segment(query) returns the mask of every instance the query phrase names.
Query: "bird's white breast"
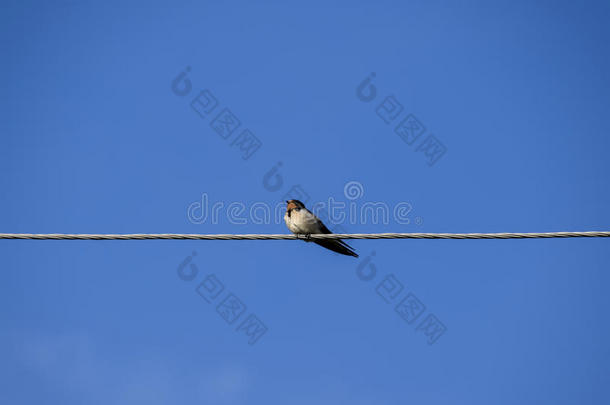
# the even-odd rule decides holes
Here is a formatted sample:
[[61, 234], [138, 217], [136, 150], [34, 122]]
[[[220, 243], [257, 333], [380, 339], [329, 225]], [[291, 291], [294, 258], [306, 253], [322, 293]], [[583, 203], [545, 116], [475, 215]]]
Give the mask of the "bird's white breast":
[[299, 210], [294, 209], [290, 212], [290, 217], [287, 212], [284, 217], [285, 222], [287, 226], [290, 231], [296, 234], [311, 234], [320, 233], [320, 228], [318, 224], [318, 220], [315, 215], [310, 212], [307, 209], [303, 208]]

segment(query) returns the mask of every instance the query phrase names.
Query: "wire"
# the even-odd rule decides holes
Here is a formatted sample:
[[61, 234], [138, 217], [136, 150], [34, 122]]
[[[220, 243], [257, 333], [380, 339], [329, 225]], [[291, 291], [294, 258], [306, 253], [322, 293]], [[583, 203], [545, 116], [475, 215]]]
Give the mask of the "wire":
[[0, 233], [0, 239], [60, 240], [292, 240], [299, 239], [304, 240], [327, 239], [511, 239], [534, 238], [560, 238], [583, 237], [610, 237], [610, 231], [585, 231], [581, 232], [555, 232], [533, 233], [388, 233], [366, 234], [319, 234], [303, 235], [281, 234], [24, 234]]

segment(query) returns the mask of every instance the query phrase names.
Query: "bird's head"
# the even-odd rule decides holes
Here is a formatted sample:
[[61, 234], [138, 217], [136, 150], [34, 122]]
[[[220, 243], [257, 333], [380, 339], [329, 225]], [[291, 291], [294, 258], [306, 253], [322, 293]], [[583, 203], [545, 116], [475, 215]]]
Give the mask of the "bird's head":
[[288, 212], [294, 209], [296, 209], [298, 210], [302, 208], [305, 208], [305, 206], [301, 201], [297, 200], [286, 200], [287, 206], [286, 208]]

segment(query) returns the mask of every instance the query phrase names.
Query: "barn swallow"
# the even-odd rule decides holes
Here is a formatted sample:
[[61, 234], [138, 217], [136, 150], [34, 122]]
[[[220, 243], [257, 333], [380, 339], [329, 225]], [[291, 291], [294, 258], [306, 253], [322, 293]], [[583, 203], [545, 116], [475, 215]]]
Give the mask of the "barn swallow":
[[[321, 220], [308, 210], [302, 202], [298, 200], [288, 200], [286, 212], [284, 218], [286, 225], [291, 232], [297, 235], [324, 234], [331, 234], [332, 232], [323, 224]], [[311, 241], [323, 247], [338, 253], [349, 256], [358, 257], [354, 250], [346, 243], [339, 239], [320, 239]]]

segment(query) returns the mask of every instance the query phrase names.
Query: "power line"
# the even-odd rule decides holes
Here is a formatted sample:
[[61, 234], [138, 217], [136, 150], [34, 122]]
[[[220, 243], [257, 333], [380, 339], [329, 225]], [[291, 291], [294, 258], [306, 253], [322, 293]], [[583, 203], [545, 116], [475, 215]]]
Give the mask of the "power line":
[[512, 239], [535, 238], [561, 238], [584, 237], [610, 237], [610, 231], [585, 231], [581, 232], [554, 232], [532, 233], [387, 233], [365, 234], [319, 234], [303, 235], [281, 234], [32, 234], [0, 233], [0, 239], [60, 240], [286, 240], [343, 239]]

